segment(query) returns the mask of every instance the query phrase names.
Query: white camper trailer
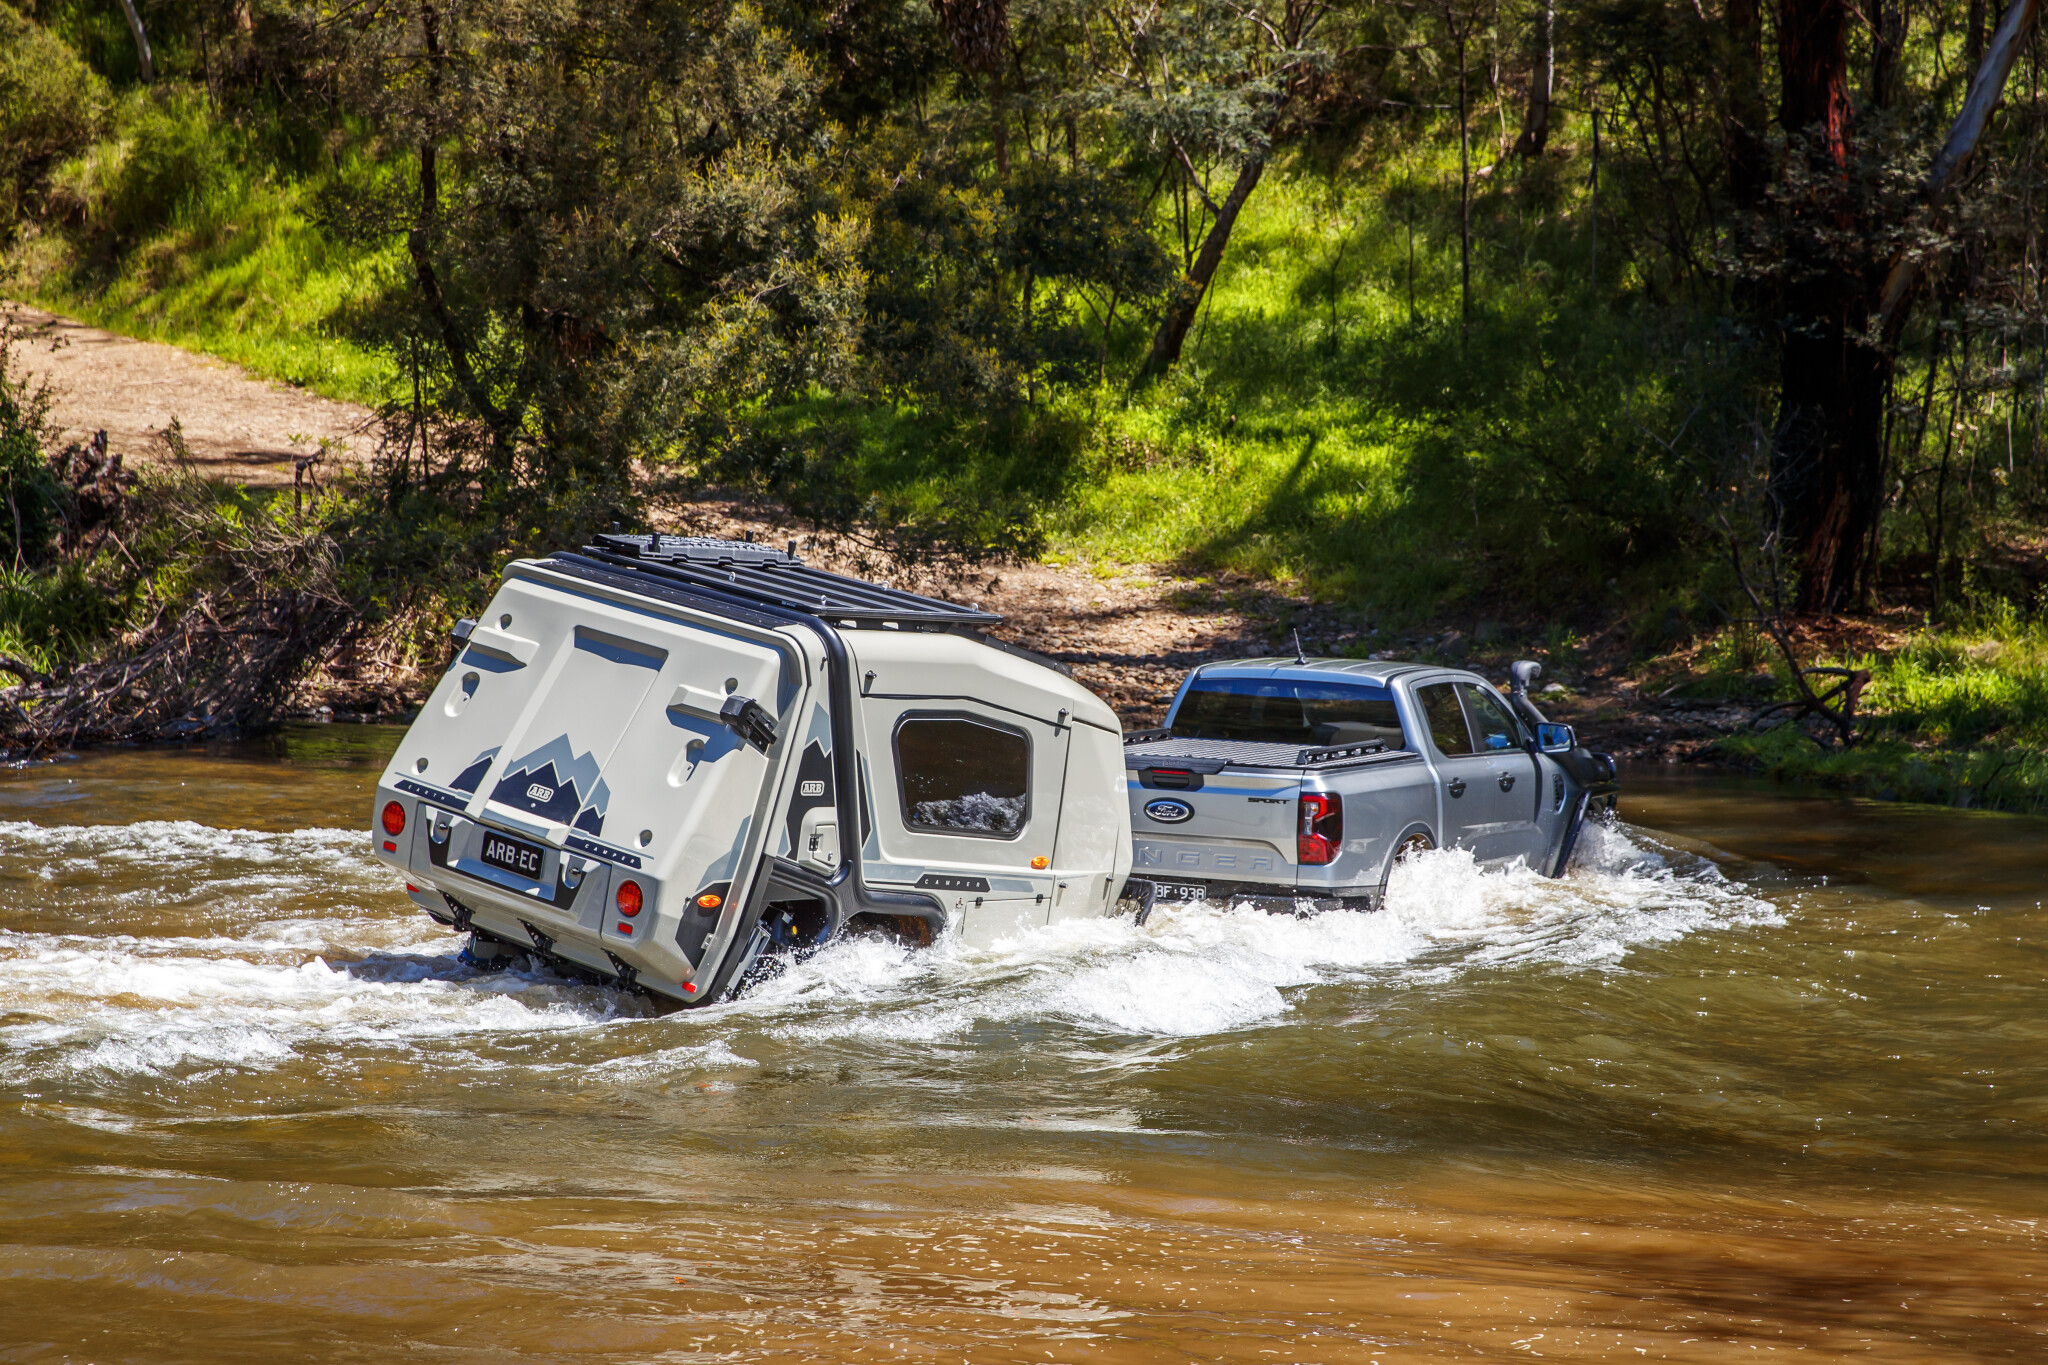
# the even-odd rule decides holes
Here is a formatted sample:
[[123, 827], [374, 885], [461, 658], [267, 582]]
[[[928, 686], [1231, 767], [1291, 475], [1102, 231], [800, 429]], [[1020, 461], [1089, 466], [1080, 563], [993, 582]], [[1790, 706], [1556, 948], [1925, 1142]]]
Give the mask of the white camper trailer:
[[471, 934], [474, 961], [528, 954], [692, 1006], [729, 994], [764, 951], [802, 947], [868, 926], [926, 941], [944, 931], [981, 943], [1028, 926], [1113, 912], [1132, 861], [1120, 723], [1108, 706], [1050, 662], [982, 635], [997, 616], [805, 566], [792, 554], [749, 543], [614, 533], [580, 551], [511, 564], [482, 619], [458, 628], [458, 653], [382, 775], [371, 815], [373, 852], [404, 874], [412, 899], [434, 919]]

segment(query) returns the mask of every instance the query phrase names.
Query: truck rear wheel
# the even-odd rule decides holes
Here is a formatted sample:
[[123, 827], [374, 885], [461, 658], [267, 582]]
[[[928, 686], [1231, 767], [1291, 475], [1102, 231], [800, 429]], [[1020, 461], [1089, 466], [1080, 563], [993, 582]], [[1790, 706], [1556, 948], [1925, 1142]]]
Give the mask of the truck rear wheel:
[[1435, 845], [1428, 834], [1418, 831], [1410, 834], [1401, 840], [1394, 855], [1396, 862], [1403, 863], [1408, 861], [1417, 854], [1433, 850]]

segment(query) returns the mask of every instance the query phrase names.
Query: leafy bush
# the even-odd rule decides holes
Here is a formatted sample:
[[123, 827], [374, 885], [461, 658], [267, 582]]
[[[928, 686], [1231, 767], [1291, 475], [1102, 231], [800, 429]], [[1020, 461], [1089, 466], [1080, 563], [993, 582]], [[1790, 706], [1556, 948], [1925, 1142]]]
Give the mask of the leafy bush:
[[51, 538], [58, 491], [44, 451], [51, 432], [48, 414], [53, 399], [46, 385], [16, 370], [11, 355], [17, 338], [11, 324], [0, 321], [0, 556], [0, 567], [16, 567], [39, 561]]
[[119, 626], [126, 617], [127, 597], [107, 591], [79, 562], [70, 561], [48, 570], [0, 569], [0, 656], [9, 656], [47, 673], [68, 665]]
[[6, 5], [0, 5], [0, 241], [8, 238], [26, 203], [54, 165], [84, 149], [96, 137], [107, 106], [107, 86], [60, 39]]
[[169, 83], [126, 93], [114, 108], [114, 135], [63, 165], [56, 174], [52, 192], [59, 208], [102, 249], [117, 250], [136, 245], [225, 178], [234, 158], [229, 131], [215, 123], [203, 89]]

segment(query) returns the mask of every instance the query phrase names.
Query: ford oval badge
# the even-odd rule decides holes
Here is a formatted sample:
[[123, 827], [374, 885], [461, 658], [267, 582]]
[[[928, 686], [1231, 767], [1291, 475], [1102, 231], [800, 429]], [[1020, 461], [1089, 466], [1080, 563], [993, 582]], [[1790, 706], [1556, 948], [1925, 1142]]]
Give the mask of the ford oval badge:
[[1144, 808], [1145, 815], [1156, 822], [1170, 824], [1179, 823], [1189, 820], [1195, 812], [1186, 802], [1172, 799], [1160, 799], [1149, 802]]

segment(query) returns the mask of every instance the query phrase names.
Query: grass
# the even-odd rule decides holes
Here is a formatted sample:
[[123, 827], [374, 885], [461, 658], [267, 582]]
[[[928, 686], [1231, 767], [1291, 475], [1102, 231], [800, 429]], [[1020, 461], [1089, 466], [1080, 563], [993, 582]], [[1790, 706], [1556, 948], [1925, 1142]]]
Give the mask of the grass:
[[[109, 594], [89, 577], [85, 566], [72, 562], [50, 572], [18, 568], [0, 569], [0, 655], [17, 660], [48, 673], [75, 659], [125, 619], [129, 603]], [[4, 680], [7, 686], [20, 680], [10, 675]]]
[[1823, 750], [1795, 726], [1731, 737], [1718, 746], [1726, 754], [1783, 779], [1816, 782], [1879, 797], [2033, 812], [2048, 812], [2048, 615], [2026, 616], [2009, 599], [1989, 601], [1952, 625], [1922, 629], [1893, 650], [1846, 655], [1826, 662], [1872, 672], [1859, 709], [1864, 716], [1861, 741], [1851, 750]]
[[1557, 167], [1508, 164], [1477, 190], [1470, 318], [1461, 317], [1455, 137], [1441, 128], [1334, 176], [1302, 162], [1270, 174], [1250, 202], [1177, 371], [1129, 400], [1114, 386], [1094, 396], [1094, 458], [1043, 520], [1055, 545], [1106, 562], [1170, 562], [1188, 572], [1241, 572], [1398, 621], [1487, 616], [1490, 600], [1536, 607], [1585, 626], [1604, 613], [1698, 605], [1699, 519], [1688, 511], [1696, 452], [1666, 442], [1710, 439], [1713, 416], [1737, 405], [1750, 357], [1674, 307], [1636, 308], [1640, 284], [1612, 263], [1593, 286], [1582, 195]]
[[[1637, 487], [1645, 431], [1673, 425], [1669, 372], [1625, 309], [1589, 296], [1583, 276], [1582, 204], [1555, 168], [1506, 166], [1477, 195], [1473, 317], [1460, 324], [1456, 140], [1440, 127], [1335, 175], [1305, 161], [1272, 170], [1248, 205], [1179, 367], [1134, 396], [1122, 389], [1149, 337], [1142, 317], [1125, 325], [1099, 391], [1066, 393], [1030, 420], [1024, 436], [877, 407], [831, 419], [849, 434], [782, 491], [859, 509], [872, 521], [923, 522], [1110, 565], [1168, 563], [1187, 573], [1249, 575], [1400, 620], [1477, 607], [1491, 593], [1589, 610], [1613, 579], [1627, 592], [1659, 594], [1680, 578], [1657, 560], [1684, 531], [1632, 537], [1642, 507], [1670, 507], [1669, 490]], [[169, 342], [332, 397], [375, 404], [397, 379], [390, 357], [351, 338], [334, 321], [389, 284], [401, 264], [395, 240], [374, 249], [346, 244], [318, 220], [321, 188], [337, 175], [331, 148], [274, 155], [210, 112], [201, 97], [160, 87], [121, 95], [109, 135], [55, 177], [71, 226], [24, 238], [11, 253], [12, 287], [40, 305], [128, 335]], [[800, 403], [773, 415], [768, 427], [801, 428], [817, 419]], [[1543, 387], [1562, 363], [1578, 380], [1563, 397]], [[1619, 304], [1633, 286], [1610, 266], [1607, 294]], [[1604, 490], [1628, 506], [1589, 505], [1584, 489]]]
[[108, 137], [57, 171], [52, 192], [73, 230], [30, 229], [6, 258], [6, 290], [37, 305], [109, 330], [231, 360], [261, 376], [301, 386], [331, 398], [374, 405], [388, 394], [397, 374], [389, 357], [343, 336], [331, 320], [380, 289], [399, 256], [396, 242], [374, 249], [339, 242], [316, 218], [325, 173], [292, 174], [234, 129], [216, 123], [199, 96], [166, 87], [124, 95]]
[[1354, 180], [1338, 195], [1317, 175], [1272, 175], [1251, 200], [1176, 371], [1126, 404], [1118, 389], [1097, 396], [1099, 453], [1091, 474], [1047, 518], [1055, 543], [1092, 558], [1116, 562], [1170, 562], [1200, 572], [1228, 571], [1290, 583], [1325, 597], [1426, 601], [1453, 587], [1454, 570], [1437, 561], [1418, 575], [1413, 561], [1385, 555], [1403, 499], [1403, 474], [1414, 449], [1415, 420], [1386, 402], [1373, 370], [1379, 349], [1440, 325], [1456, 264], [1451, 244], [1424, 231], [1418, 245], [1422, 307], [1434, 316], [1412, 322], [1390, 252], [1396, 227], [1382, 212], [1378, 183]]

